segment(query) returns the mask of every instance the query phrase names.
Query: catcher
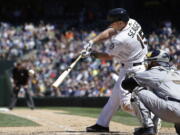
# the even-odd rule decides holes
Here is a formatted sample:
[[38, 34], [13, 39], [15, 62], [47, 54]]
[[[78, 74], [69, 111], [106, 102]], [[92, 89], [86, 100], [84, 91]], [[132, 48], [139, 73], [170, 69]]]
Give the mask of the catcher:
[[[154, 50], [154, 51], [150, 53], [148, 59], [147, 58], [148, 64], [148, 68], [147, 70], [143, 72], [133, 73], [129, 74], [129, 76], [133, 76], [128, 78], [123, 81], [122, 85], [124, 89], [128, 89], [132, 94], [131, 102], [135, 112], [143, 127], [136, 130], [135, 129], [134, 135], [155, 135], [156, 133], [154, 129], [154, 126], [153, 121], [151, 117], [151, 113], [165, 121], [174, 123], [175, 125], [176, 132], [180, 135], [180, 91], [179, 93], [180, 87], [180, 72], [173, 68], [169, 65], [170, 58], [168, 54], [165, 52], [161, 50]], [[128, 85], [130, 83], [133, 85]]]

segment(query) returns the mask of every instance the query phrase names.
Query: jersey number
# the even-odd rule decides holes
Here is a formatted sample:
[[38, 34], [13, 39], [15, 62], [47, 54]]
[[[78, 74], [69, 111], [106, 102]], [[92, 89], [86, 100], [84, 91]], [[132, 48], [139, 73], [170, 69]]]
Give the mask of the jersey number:
[[145, 48], [144, 44], [147, 44], [147, 42], [142, 40], [145, 38], [144, 34], [142, 30], [140, 30], [137, 35], [137, 39], [140, 43], [143, 50]]

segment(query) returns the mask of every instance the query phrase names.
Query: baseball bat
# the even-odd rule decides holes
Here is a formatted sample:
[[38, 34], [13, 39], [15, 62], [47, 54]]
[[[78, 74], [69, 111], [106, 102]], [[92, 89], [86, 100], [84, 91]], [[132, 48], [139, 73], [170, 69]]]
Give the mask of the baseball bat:
[[54, 88], [58, 88], [59, 85], [60, 87], [60, 85], [65, 79], [69, 74], [74, 67], [77, 63], [82, 57], [82, 55], [79, 55], [77, 59], [64, 71], [52, 85]]

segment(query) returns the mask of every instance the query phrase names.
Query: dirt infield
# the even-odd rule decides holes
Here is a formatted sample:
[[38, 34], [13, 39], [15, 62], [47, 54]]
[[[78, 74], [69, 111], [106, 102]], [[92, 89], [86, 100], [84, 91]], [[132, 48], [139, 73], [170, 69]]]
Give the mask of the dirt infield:
[[[16, 109], [12, 111], [5, 112], [3, 113], [11, 114], [25, 118], [33, 121], [41, 125], [42, 126], [34, 127], [0, 127], [0, 135], [85, 135], [83, 134], [89, 135], [93, 135], [97, 134], [101, 135], [105, 135], [108, 133], [86, 133], [85, 130], [86, 127], [95, 123], [97, 119], [86, 117], [84, 117], [72, 115], [63, 114], [65, 113], [63, 111], [53, 110], [42, 110], [38, 109], [31, 111], [33, 110], [25, 109]], [[121, 124], [115, 122], [111, 122], [110, 126], [111, 132], [107, 134], [116, 135], [132, 135], [132, 134], [134, 127]], [[158, 135], [176, 135], [174, 129], [172, 128], [162, 128], [160, 134]]]

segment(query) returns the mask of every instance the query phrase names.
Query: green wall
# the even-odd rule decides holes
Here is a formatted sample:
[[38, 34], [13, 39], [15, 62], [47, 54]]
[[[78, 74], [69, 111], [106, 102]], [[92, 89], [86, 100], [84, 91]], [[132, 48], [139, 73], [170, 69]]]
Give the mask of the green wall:
[[11, 85], [9, 75], [10, 70], [12, 67], [14, 62], [13, 61], [1, 60], [0, 63], [0, 106], [7, 106], [9, 103], [10, 97]]
[[[42, 107], [49, 106], [67, 106], [65, 107], [69, 106], [74, 107], [72, 106], [77, 107], [103, 107], [106, 103], [107, 102], [109, 97], [41, 97], [43, 98], [39, 97], [35, 97], [37, 98], [34, 98], [34, 102], [36, 107], [40, 107], [44, 106]], [[17, 102], [17, 106], [27, 106], [25, 98], [19, 98]]]

